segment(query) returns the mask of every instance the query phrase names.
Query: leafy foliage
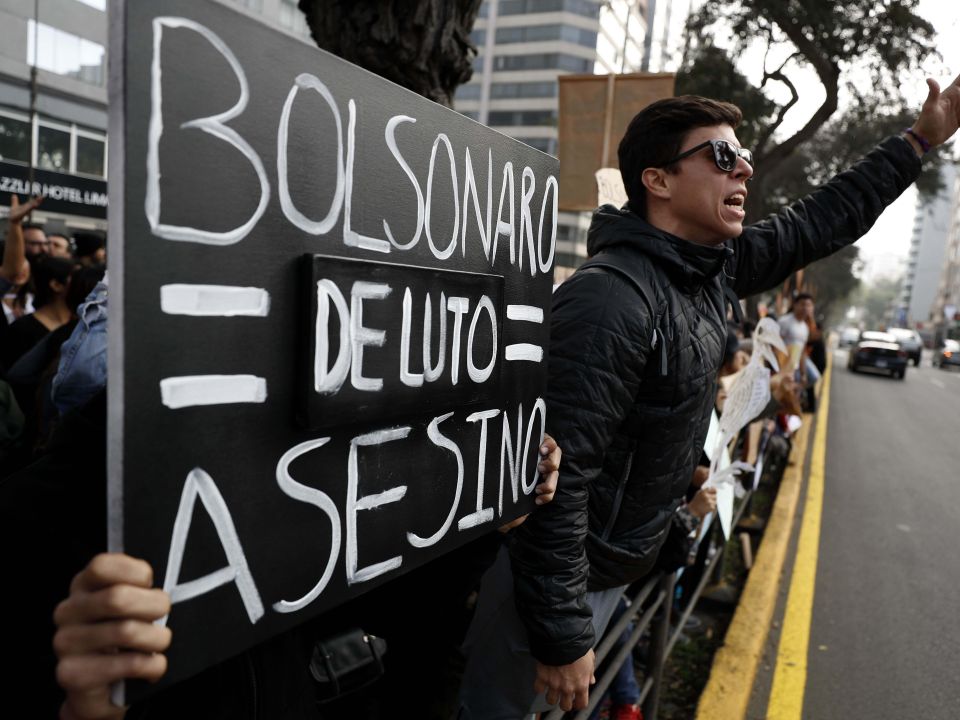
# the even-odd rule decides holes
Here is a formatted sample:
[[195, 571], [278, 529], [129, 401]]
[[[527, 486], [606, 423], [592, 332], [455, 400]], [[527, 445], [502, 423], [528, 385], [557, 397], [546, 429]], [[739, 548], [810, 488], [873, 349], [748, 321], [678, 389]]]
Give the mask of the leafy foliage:
[[[687, 90], [714, 97], [714, 87], [729, 93], [731, 102], [743, 103], [744, 110], [762, 109], [762, 129], [757, 135], [754, 148], [758, 169], [767, 171], [784, 160], [801, 144], [811, 139], [837, 110], [841, 79], [854, 68], [870, 74], [870, 92], [864, 93], [849, 81], [846, 86], [857, 107], [888, 110], [902, 107], [901, 83], [933, 50], [935, 31], [931, 24], [914, 13], [918, 0], [708, 0], [691, 19], [687, 29], [689, 49], [679, 85]], [[789, 73], [810, 68], [817, 74], [827, 97], [802, 128], [778, 144], [772, 140], [787, 111], [800, 97]], [[759, 87], [753, 86], [736, 68], [732, 60], [757, 43], [765, 44], [763, 78]], [[777, 106], [763, 94], [772, 83], [780, 83], [791, 91], [791, 101]], [[709, 38], [726, 29], [733, 40], [726, 63], [719, 60], [716, 45]], [[767, 67], [769, 52], [786, 47], [792, 51], [779, 67]]]
[[[919, 0], [707, 0], [688, 24], [688, 49], [677, 80], [678, 92], [699, 94], [733, 102], [744, 110], [745, 122], [737, 131], [741, 141], [755, 151], [755, 171], [748, 207], [748, 220], [754, 221], [803, 196], [864, 155], [882, 138], [911, 124], [919, 109], [906, 107], [899, 87], [933, 50], [935, 28], [915, 13]], [[856, 288], [857, 249], [851, 248], [808, 267], [804, 283], [816, 290], [818, 311], [828, 312]], [[790, 75], [802, 70], [814, 70], [826, 94], [820, 106], [794, 135], [777, 140], [785, 115], [799, 99], [797, 87]], [[758, 47], [764, 48], [762, 83], [755, 85], [737, 69], [737, 60], [746, 50]], [[939, 173], [928, 171], [942, 162], [937, 151], [924, 161], [928, 169], [917, 185], [923, 196], [932, 197], [940, 188]], [[789, 89], [791, 99], [780, 105], [768, 95], [774, 83]], [[838, 116], [841, 87], [852, 101]], [[730, 48], [719, 48], [712, 37], [729, 35]], [[851, 77], [870, 77], [867, 91], [852, 81]], [[770, 55], [787, 58], [778, 65], [768, 65]]]

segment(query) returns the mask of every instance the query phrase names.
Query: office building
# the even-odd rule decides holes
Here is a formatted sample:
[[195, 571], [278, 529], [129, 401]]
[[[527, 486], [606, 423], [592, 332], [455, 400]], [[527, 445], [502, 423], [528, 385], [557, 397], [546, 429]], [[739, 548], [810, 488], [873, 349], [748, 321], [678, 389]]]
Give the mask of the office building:
[[[458, 89], [454, 107], [465, 115], [547, 153], [557, 155], [558, 77], [565, 74], [618, 73], [661, 70], [672, 62], [667, 32], [660, 33], [659, 44], [647, 27], [669, 28], [670, 0], [660, 0], [664, 15], [654, 24], [654, 1], [644, 0], [485, 0], [471, 36], [479, 50], [472, 80]], [[586, 258], [586, 234], [590, 219], [588, 213], [559, 213], [556, 263], [558, 280], [563, 278]]]
[[957, 333], [960, 328], [960, 193], [960, 183], [955, 182], [953, 200], [950, 212], [949, 225], [944, 251], [940, 261], [940, 271], [935, 293], [930, 310], [929, 318], [939, 338], [945, 336], [958, 337]]
[[[45, 194], [45, 200], [32, 219], [52, 230], [106, 230], [107, 202], [107, 161], [109, 150], [107, 134], [107, 0], [6, 0], [0, 7], [0, 216], [6, 215], [10, 194]], [[220, 0], [268, 23], [305, 37], [310, 33], [295, 0]]]
[[906, 271], [903, 279], [898, 303], [900, 310], [900, 322], [914, 323], [927, 321], [930, 317], [944, 267], [944, 261], [951, 222], [951, 214], [957, 198], [957, 167], [951, 163], [946, 163], [942, 169], [943, 189], [931, 200], [918, 198]]

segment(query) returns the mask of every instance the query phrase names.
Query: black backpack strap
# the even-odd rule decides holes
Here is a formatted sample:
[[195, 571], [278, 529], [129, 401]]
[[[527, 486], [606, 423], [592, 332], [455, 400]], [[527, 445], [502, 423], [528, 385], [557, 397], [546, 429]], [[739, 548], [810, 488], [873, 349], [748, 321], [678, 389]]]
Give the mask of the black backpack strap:
[[724, 295], [730, 305], [734, 320], [738, 325], [742, 325], [743, 319], [742, 312], [739, 299], [734, 291], [725, 278], [722, 281]]
[[735, 322], [740, 326], [743, 322], [743, 317], [739, 299], [732, 287], [730, 283], [735, 277], [727, 273], [727, 262], [729, 256], [724, 261], [721, 273], [721, 282], [725, 298], [730, 305]]
[[[650, 288], [641, 282], [637, 275], [635, 266], [629, 259], [610, 251], [606, 251], [596, 255], [580, 266], [579, 271], [594, 268], [602, 268], [613, 271], [625, 278], [633, 285], [639, 294], [645, 295]], [[658, 360], [658, 374], [665, 377], [668, 373], [666, 335], [661, 328], [662, 321], [666, 310], [666, 301], [661, 288], [654, 282], [653, 287], [657, 302], [657, 307], [651, 346], [653, 350], [659, 349]]]

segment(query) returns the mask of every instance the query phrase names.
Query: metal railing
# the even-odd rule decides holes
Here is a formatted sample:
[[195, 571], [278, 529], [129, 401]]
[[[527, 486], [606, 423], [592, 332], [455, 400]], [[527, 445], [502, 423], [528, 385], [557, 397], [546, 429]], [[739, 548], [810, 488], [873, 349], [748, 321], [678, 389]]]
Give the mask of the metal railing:
[[[646, 669], [639, 699], [644, 720], [657, 720], [665, 665], [681, 635], [687, 620], [695, 608], [705, 588], [710, 580], [720, 580], [725, 543], [717, 538], [720, 522], [714, 522], [709, 535], [700, 541], [708, 544], [702, 567], [702, 574], [690, 598], [680, 612], [676, 622], [671, 624], [674, 589], [680, 572], [656, 573], [631, 597], [629, 607], [605, 632], [595, 650], [595, 661], [598, 669], [607, 658], [630, 623], [635, 622], [634, 628], [627, 641], [621, 644], [591, 688], [588, 706], [579, 711], [568, 713], [557, 707], [544, 716], [544, 720], [587, 720], [603, 699], [609, 687], [622, 665], [632, 654], [648, 627], [650, 638]], [[736, 507], [730, 527], [736, 527], [744, 513], [750, 506], [753, 490], [748, 490]], [[763, 442], [764, 451], [769, 451], [769, 446]]]

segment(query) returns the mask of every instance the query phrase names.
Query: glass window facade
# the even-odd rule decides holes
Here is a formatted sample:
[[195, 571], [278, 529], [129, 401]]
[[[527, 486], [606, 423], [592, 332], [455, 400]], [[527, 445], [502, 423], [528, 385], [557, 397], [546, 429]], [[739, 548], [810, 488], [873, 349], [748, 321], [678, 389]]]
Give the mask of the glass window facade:
[[42, 169], [65, 173], [78, 173], [98, 177], [106, 177], [106, 152], [107, 140], [105, 135], [94, 130], [79, 128], [75, 125], [51, 121], [39, 116], [36, 123], [36, 146], [32, 145], [33, 135], [30, 117], [15, 111], [0, 110], [0, 161], [29, 164], [32, 152], [35, 166]]
[[31, 127], [28, 121], [0, 115], [0, 160], [19, 162], [27, 164], [30, 159], [31, 137]]
[[596, 48], [598, 35], [596, 32], [567, 25], [552, 24], [554, 25], [539, 25], [520, 27], [499, 28], [496, 32], [496, 44], [505, 44], [544, 41], [565, 41], [592, 48]]
[[101, 177], [105, 175], [105, 141], [98, 139], [78, 135], [76, 141], [76, 172]]
[[498, 7], [498, 13], [503, 16], [529, 13], [565, 11], [588, 17], [599, 17], [600, 3], [585, 0], [501, 0]]
[[28, 22], [28, 36], [27, 63], [47, 71], [79, 80], [94, 85], [101, 86], [105, 85], [106, 59], [104, 46], [42, 23], [37, 23], [31, 18]]
[[466, 84], [458, 87], [455, 96], [457, 100], [475, 100], [481, 98], [481, 85], [477, 84]]
[[38, 129], [37, 160], [37, 166], [42, 169], [67, 173], [70, 169], [70, 132], [41, 125]]
[[555, 126], [557, 121], [557, 110], [532, 110], [530, 111], [493, 111], [489, 113], [488, 121], [491, 126]]
[[551, 98], [557, 96], [557, 83], [552, 81], [540, 82], [500, 83], [493, 83], [491, 87], [490, 96], [495, 99], [512, 98]]
[[554, 69], [580, 73], [591, 72], [595, 60], [559, 53], [539, 53], [524, 55], [506, 55], [494, 57], [494, 69], [498, 71], [523, 70]]

